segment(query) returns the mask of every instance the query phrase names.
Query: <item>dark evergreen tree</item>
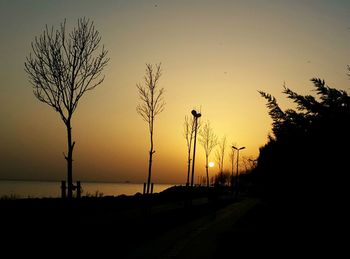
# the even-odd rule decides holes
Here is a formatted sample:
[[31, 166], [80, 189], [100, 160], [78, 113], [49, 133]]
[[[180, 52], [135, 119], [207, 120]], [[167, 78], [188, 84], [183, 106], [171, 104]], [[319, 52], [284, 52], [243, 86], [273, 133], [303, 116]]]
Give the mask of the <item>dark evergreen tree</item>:
[[304, 96], [296, 93], [285, 86], [283, 93], [297, 105], [295, 110], [291, 109], [283, 111], [279, 106], [275, 98], [269, 94], [259, 91], [262, 97], [266, 98], [270, 116], [273, 120], [272, 129], [273, 134], [269, 136], [268, 143], [261, 148], [256, 169], [253, 174], [262, 188], [265, 198], [274, 204], [284, 208], [295, 208], [294, 213], [303, 218], [308, 217], [313, 222], [317, 219], [328, 220], [338, 220], [344, 207], [347, 195], [346, 177], [349, 170], [348, 155], [350, 124], [350, 98], [346, 91], [329, 87], [324, 80], [313, 78], [312, 80], [317, 96], [308, 95]]

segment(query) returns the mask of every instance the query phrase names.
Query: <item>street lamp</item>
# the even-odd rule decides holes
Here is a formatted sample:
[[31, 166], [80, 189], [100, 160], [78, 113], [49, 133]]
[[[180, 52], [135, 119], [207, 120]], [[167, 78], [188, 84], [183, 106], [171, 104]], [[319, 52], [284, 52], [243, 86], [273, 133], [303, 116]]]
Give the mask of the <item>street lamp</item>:
[[236, 170], [236, 180], [235, 178], [236, 185], [235, 183], [236, 187], [236, 192], [235, 194], [237, 198], [238, 192], [239, 176], [238, 165], [239, 167], [239, 151], [243, 149], [245, 149], [245, 147], [242, 147], [238, 148], [234, 146], [231, 147], [236, 150], [237, 150], [237, 155]]
[[233, 191], [234, 188], [234, 178], [235, 180], [234, 175], [234, 150], [232, 150], [232, 155], [231, 159], [232, 165], [232, 170], [231, 185]]
[[191, 113], [194, 117], [195, 128], [194, 145], [193, 153], [192, 166], [191, 184], [191, 187], [193, 187], [194, 175], [195, 158], [196, 144], [197, 129], [198, 125], [198, 118], [202, 117], [201, 116], [201, 113], [198, 113], [194, 110], [192, 110]]

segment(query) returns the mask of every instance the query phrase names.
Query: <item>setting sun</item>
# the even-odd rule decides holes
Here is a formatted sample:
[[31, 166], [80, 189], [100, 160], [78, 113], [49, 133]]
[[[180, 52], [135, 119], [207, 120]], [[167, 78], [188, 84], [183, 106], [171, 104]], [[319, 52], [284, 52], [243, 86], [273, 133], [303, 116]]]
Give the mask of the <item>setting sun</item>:
[[209, 164], [209, 167], [214, 167], [215, 163], [213, 162], [209, 162], [208, 166]]

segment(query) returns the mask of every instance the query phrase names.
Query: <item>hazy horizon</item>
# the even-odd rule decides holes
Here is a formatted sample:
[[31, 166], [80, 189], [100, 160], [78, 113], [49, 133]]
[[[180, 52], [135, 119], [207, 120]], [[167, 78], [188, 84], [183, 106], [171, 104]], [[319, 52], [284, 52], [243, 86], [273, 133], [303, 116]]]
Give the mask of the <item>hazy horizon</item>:
[[[117, 181], [99, 180], [98, 179], [96, 180], [90, 179], [92, 180], [85, 180], [80, 182], [85, 183], [109, 183], [128, 184], [137, 184], [137, 185], [146, 183], [144, 182], [146, 181], [137, 181], [121, 180]], [[33, 179], [9, 178], [0, 178], [0, 181], [20, 181], [27, 182], [25, 181], [32, 182], [61, 182], [65, 177], [61, 178], [63, 179], [46, 179], [42, 178], [37, 179]], [[154, 184], [158, 184], [167, 185], [167, 184], [172, 185], [172, 184], [179, 185], [184, 185], [184, 183], [180, 182], [176, 183], [175, 181], [174, 183], [168, 182], [154, 182]], [[78, 181], [79, 181], [79, 179], [75, 179]]]
[[[149, 139], [147, 125], [136, 112], [136, 107], [139, 102], [136, 84], [143, 83], [146, 63], [162, 63], [163, 71], [159, 86], [164, 88], [165, 110], [155, 120], [155, 150], [152, 181], [156, 183], [185, 183], [187, 172], [187, 159], [186, 144], [183, 134], [184, 116], [190, 116], [193, 108], [201, 109], [203, 121], [209, 120], [218, 137], [227, 136], [227, 155], [232, 143], [246, 147], [239, 156], [255, 159], [259, 153], [259, 148], [267, 142], [267, 137], [271, 132], [271, 121], [263, 99], [259, 96], [258, 89], [274, 95], [282, 108], [296, 107], [282, 95], [283, 84], [301, 94], [311, 94], [312, 84], [309, 80], [314, 77], [324, 78], [328, 85], [349, 91], [349, 83], [346, 68], [350, 63], [350, 2], [341, 0], [329, 1], [258, 1], [207, 1], [84, 1], [2, 0], [0, 4], [1, 35], [0, 88], [1, 141], [0, 150], [0, 178], [60, 180], [66, 179], [66, 161], [63, 155], [66, 150], [66, 129], [58, 114], [47, 105], [38, 101], [33, 94], [24, 69], [24, 62], [31, 50], [31, 42], [43, 32], [45, 25], [57, 27], [66, 17], [68, 29], [75, 26], [78, 18], [85, 17], [93, 21], [102, 38], [101, 42], [109, 52], [110, 61], [104, 72], [106, 77], [102, 85], [85, 95], [81, 100], [73, 117], [73, 139], [76, 143], [73, 155], [73, 180], [119, 182], [128, 181], [141, 183], [147, 180]], [[198, 143], [196, 161], [196, 176], [205, 174], [204, 150]], [[225, 159], [225, 169], [231, 171], [229, 155]], [[211, 176], [219, 171], [216, 165], [209, 170]], [[214, 150], [209, 160], [216, 163]]]

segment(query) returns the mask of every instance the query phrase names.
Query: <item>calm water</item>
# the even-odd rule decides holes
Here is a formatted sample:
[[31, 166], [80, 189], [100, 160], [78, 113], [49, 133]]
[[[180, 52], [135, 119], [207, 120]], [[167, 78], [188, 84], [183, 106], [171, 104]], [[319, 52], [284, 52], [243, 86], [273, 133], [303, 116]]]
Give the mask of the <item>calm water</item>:
[[[33, 198], [54, 197], [60, 197], [61, 193], [60, 188], [60, 182], [50, 181], [8, 181], [0, 180], [0, 198], [3, 197], [28, 198], [29, 197]], [[86, 182], [81, 182], [83, 190], [82, 196], [88, 195], [93, 196], [103, 194], [103, 196], [111, 195], [116, 196], [123, 194], [128, 195], [133, 195], [138, 192], [143, 193], [143, 184], [125, 183], [108, 183]], [[172, 184], [154, 184], [154, 193], [160, 192], [174, 185]]]

